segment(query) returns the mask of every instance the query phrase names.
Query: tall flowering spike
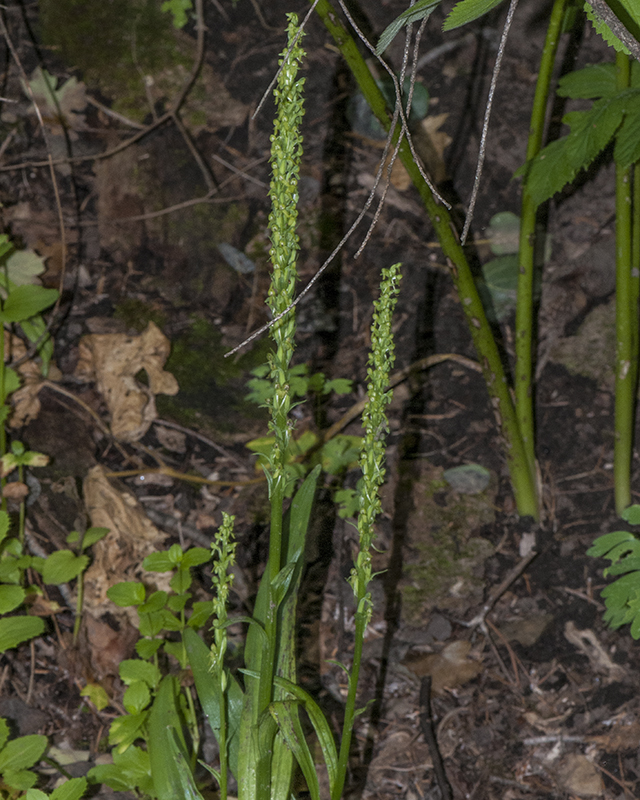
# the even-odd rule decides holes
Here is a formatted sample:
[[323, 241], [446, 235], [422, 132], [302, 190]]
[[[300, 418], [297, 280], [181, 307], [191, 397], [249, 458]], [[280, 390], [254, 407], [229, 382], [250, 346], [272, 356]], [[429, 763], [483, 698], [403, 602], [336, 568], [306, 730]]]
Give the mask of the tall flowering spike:
[[[296, 262], [299, 240], [296, 233], [299, 171], [302, 152], [302, 137], [299, 129], [304, 112], [302, 92], [305, 79], [296, 79], [300, 63], [305, 54], [298, 42], [292, 46], [298, 32], [297, 15], [288, 14], [288, 46], [279, 62], [284, 65], [274, 92], [278, 110], [271, 139], [272, 178], [269, 192], [272, 204], [269, 223], [272, 246], [270, 252], [272, 275], [267, 302], [274, 317], [283, 312], [293, 301], [297, 275]], [[271, 458], [270, 493], [274, 491], [274, 482], [284, 482], [284, 459], [291, 435], [289, 377], [289, 366], [294, 351], [295, 313], [293, 309], [272, 327], [272, 336], [277, 349], [270, 359], [271, 379], [274, 385], [274, 395], [270, 402], [272, 417], [271, 428], [276, 436]]]
[[365, 432], [360, 459], [360, 464], [363, 474], [358, 520], [359, 542], [359, 553], [349, 580], [359, 604], [359, 610], [366, 614], [370, 604], [367, 599], [367, 586], [372, 576], [371, 565], [371, 549], [374, 537], [374, 522], [380, 511], [379, 489], [385, 478], [384, 456], [385, 450], [385, 435], [388, 429], [386, 409], [392, 398], [392, 391], [388, 389], [390, 371], [395, 361], [393, 334], [391, 329], [392, 317], [399, 290], [400, 263], [382, 271], [381, 293], [374, 305], [368, 372], [368, 400], [363, 413], [363, 425]]

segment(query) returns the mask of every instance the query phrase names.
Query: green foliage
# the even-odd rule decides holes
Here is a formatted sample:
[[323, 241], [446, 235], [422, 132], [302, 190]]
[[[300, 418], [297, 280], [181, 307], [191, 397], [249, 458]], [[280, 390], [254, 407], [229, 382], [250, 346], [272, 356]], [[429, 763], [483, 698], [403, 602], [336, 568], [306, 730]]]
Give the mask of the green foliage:
[[[640, 42], [640, 10], [635, 0], [606, 0], [611, 10], [624, 25], [632, 36]], [[604, 20], [600, 18], [589, 3], [585, 1], [584, 8], [587, 16], [597, 33], [612, 47], [618, 52], [630, 55], [630, 51], [613, 32]]]
[[[589, 556], [608, 559], [611, 563], [603, 572], [604, 576], [617, 575], [622, 576], [604, 589], [601, 594], [605, 601], [606, 610], [603, 619], [611, 628], [615, 629], [629, 623], [631, 636], [635, 639], [640, 639], [640, 540], [630, 531], [616, 531], [597, 538], [592, 547], [586, 552]], [[623, 514], [631, 524], [640, 524], [640, 506], [636, 505], [628, 508]]]
[[389, 25], [381, 35], [376, 48], [376, 55], [382, 55], [391, 43], [397, 34], [407, 25], [420, 21], [431, 14], [439, 4], [441, 0], [419, 0], [414, 5], [406, 10]]
[[595, 100], [588, 111], [574, 111], [565, 115], [562, 121], [570, 127], [569, 134], [547, 145], [530, 164], [524, 166], [516, 173], [520, 175], [526, 174], [527, 188], [534, 203], [538, 205], [551, 197], [575, 178], [579, 171], [590, 166], [594, 159], [615, 139], [614, 158], [619, 167], [627, 168], [640, 158], [640, 142], [637, 133], [640, 116], [640, 64], [633, 62], [630, 88], [620, 90], [616, 88], [615, 68], [613, 64], [593, 65], [567, 75], [559, 81], [558, 95], [571, 98]]
[[187, 24], [189, 11], [190, 13], [192, 9], [192, 0], [165, 0], [160, 7], [163, 12], [169, 12], [173, 19], [174, 28], [181, 29]]
[[443, 30], [448, 31], [469, 23], [489, 12], [500, 4], [504, 0], [462, 0], [457, 3], [449, 14], [443, 25]]
[[0, 718], [0, 774], [5, 785], [18, 792], [27, 790], [34, 786], [38, 776], [30, 769], [40, 761], [48, 745], [47, 737], [40, 735], [29, 735], [13, 739], [9, 738], [9, 728], [5, 719]]

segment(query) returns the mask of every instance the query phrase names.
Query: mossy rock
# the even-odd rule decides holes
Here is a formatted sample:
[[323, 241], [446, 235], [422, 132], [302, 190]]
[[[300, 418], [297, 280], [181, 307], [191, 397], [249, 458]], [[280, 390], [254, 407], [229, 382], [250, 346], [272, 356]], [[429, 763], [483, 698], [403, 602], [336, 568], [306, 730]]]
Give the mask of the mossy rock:
[[478, 494], [459, 494], [453, 491], [443, 477], [443, 469], [421, 461], [419, 475], [412, 487], [412, 510], [407, 521], [407, 535], [404, 554], [405, 572], [401, 585], [404, 621], [411, 625], [420, 625], [435, 607], [461, 615], [471, 606], [481, 601], [484, 584], [484, 562], [494, 551], [493, 545], [477, 533], [480, 528], [494, 521], [497, 480], [493, 474], [488, 487]]

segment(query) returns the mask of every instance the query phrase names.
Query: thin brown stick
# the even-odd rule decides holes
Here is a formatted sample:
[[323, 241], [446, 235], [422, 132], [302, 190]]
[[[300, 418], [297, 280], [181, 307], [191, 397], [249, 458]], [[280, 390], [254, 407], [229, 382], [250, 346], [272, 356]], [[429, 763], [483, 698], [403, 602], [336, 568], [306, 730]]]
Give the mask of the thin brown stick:
[[431, 676], [424, 676], [421, 682], [419, 701], [420, 709], [420, 727], [432, 759], [435, 777], [443, 800], [452, 800], [453, 794], [446, 773], [443, 760], [438, 746], [431, 708]]

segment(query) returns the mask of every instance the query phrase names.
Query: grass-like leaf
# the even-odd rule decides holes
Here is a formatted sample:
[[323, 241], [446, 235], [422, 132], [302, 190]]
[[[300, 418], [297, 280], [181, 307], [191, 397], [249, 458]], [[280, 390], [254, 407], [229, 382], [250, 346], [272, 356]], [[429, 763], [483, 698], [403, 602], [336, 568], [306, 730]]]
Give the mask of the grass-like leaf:
[[400, 15], [384, 30], [378, 42], [376, 49], [376, 55], [382, 55], [402, 28], [407, 25], [421, 20], [430, 15], [440, 2], [440, 0], [419, 0], [415, 4]]

